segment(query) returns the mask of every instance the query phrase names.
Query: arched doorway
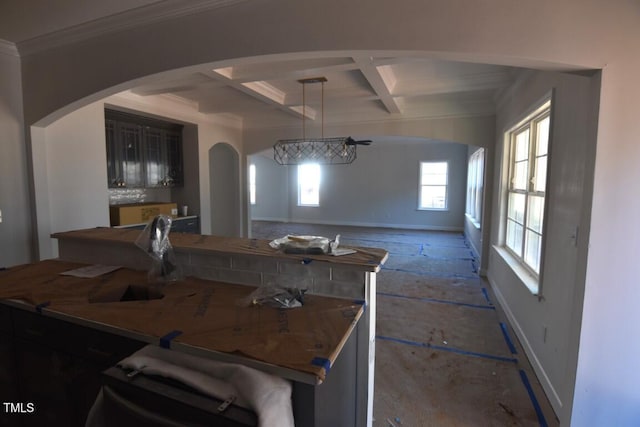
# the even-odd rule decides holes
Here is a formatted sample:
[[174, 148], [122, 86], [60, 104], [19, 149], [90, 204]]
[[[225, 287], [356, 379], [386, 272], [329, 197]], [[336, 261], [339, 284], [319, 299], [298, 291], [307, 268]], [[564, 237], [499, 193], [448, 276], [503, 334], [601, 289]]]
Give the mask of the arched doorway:
[[226, 143], [218, 143], [209, 150], [210, 208], [211, 234], [220, 236], [239, 237], [241, 228], [241, 216], [239, 196], [240, 192], [239, 171], [239, 156], [236, 150], [230, 145]]

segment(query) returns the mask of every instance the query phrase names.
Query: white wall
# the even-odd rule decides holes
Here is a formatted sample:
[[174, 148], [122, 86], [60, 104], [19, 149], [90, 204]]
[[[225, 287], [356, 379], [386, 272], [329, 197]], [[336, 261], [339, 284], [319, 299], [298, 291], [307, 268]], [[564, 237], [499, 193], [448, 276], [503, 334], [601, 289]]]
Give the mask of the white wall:
[[2, 213], [2, 223], [0, 223], [0, 267], [6, 267], [29, 262], [32, 258], [32, 249], [31, 214], [27, 168], [27, 152], [24, 143], [24, 137], [21, 90], [20, 59], [12, 45], [5, 45], [0, 39], [0, 209]]
[[[580, 328], [580, 307], [576, 300], [583, 294], [583, 284], [576, 278], [587, 264], [583, 254], [579, 253], [579, 246], [587, 246], [589, 227], [581, 227], [589, 213], [592, 172], [586, 167], [592, 164], [595, 140], [594, 129], [590, 128], [592, 95], [590, 78], [556, 73], [532, 73], [524, 75], [500, 101], [497, 122], [495, 185], [491, 240], [492, 246], [489, 256], [489, 280], [524, 346], [555, 410], [563, 418], [568, 417], [567, 408], [571, 407], [577, 356], [577, 342], [573, 340]], [[505, 205], [500, 198], [506, 188], [506, 158], [503, 141], [506, 132], [539, 105], [542, 99], [553, 89], [550, 149], [545, 221], [545, 239], [541, 272], [542, 299], [532, 294], [512, 269], [498, 248], [504, 244], [504, 231], [500, 225], [504, 220]], [[577, 226], [581, 239], [577, 242], [572, 238]]]
[[[93, 103], [57, 121], [46, 129], [47, 191], [49, 196], [51, 231], [55, 232], [109, 225], [109, 220], [105, 138], [104, 125], [104, 103]], [[57, 245], [54, 245], [52, 256], [57, 258]]]

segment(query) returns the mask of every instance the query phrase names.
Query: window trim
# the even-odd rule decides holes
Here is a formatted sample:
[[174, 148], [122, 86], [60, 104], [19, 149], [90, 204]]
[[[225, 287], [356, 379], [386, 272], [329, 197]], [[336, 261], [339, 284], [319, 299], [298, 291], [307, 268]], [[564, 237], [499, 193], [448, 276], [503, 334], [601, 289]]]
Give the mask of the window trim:
[[[467, 189], [467, 198], [465, 206], [465, 215], [474, 226], [474, 227], [481, 230], [481, 225], [484, 203], [483, 204], [484, 192], [484, 180], [486, 158], [485, 153], [485, 148], [481, 147], [468, 158]], [[473, 209], [470, 209], [471, 201], [470, 193], [474, 193], [474, 198]], [[475, 172], [474, 182], [471, 181], [470, 176], [473, 171]], [[472, 167], [473, 163], [479, 163], [479, 168], [476, 164], [472, 172]], [[470, 187], [470, 183], [475, 184]]]
[[249, 201], [250, 205], [256, 205], [257, 201], [256, 173], [256, 166], [253, 162], [249, 166]]
[[[430, 160], [428, 161], [419, 161], [418, 168], [418, 198], [417, 196], [418, 205], [417, 210], [422, 211], [448, 211], [449, 209], [448, 201], [449, 197], [449, 175], [450, 171], [449, 164], [450, 162], [447, 160]], [[434, 164], [437, 163], [442, 163], [446, 164], [446, 170], [447, 168], [446, 176], [445, 191], [444, 206], [443, 208], [431, 207], [423, 207], [422, 198], [422, 187], [427, 185], [422, 185], [422, 176], [423, 168], [425, 164]], [[429, 185], [432, 186], [437, 186], [435, 185]]]
[[[302, 164], [298, 164], [296, 169], [297, 177], [297, 206], [302, 207], [320, 207], [320, 197], [321, 175], [321, 168], [320, 164], [316, 163], [304, 163]], [[317, 189], [318, 203], [302, 203], [301, 198], [301, 186], [302, 188], [300, 177], [300, 168], [305, 166], [315, 165], [318, 169], [318, 178]]]
[[[502, 184], [503, 188], [502, 195], [502, 212], [500, 244], [494, 247], [533, 295], [541, 296], [544, 270], [544, 250], [546, 239], [548, 223], [549, 177], [551, 161], [551, 151], [553, 135], [553, 102], [552, 91], [535, 104], [534, 108], [513, 126], [507, 129], [504, 133]], [[509, 202], [509, 197], [511, 193], [525, 194], [527, 198], [533, 196], [544, 196], [544, 204], [542, 216], [542, 226], [540, 244], [541, 251], [540, 256], [539, 273], [528, 265], [524, 259], [524, 251], [526, 250], [525, 231], [522, 234], [523, 256], [519, 255], [506, 245]], [[541, 121], [549, 117], [549, 134], [547, 144], [547, 167], [544, 191], [536, 191], [531, 181], [535, 176], [531, 172], [535, 166], [528, 166], [527, 177], [527, 190], [512, 191], [513, 174], [512, 167], [512, 161], [515, 149], [514, 136], [527, 127], [532, 129]], [[528, 161], [535, 157], [535, 144], [530, 144], [529, 148]], [[527, 221], [527, 202], [525, 202], [525, 210], [523, 214], [525, 230]], [[530, 141], [535, 138], [535, 134], [530, 137]]]

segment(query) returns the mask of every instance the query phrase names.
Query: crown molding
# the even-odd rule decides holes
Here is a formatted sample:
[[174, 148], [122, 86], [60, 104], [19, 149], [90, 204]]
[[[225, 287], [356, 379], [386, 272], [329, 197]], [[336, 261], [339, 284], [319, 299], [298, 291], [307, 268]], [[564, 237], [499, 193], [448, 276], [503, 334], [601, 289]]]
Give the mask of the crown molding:
[[6, 41], [2, 39], [0, 39], [0, 54], [4, 54], [6, 55], [18, 57], [20, 56], [17, 48], [15, 44], [11, 42]]
[[16, 47], [21, 56], [30, 55], [60, 46], [72, 44], [102, 35], [114, 33], [137, 27], [165, 21], [176, 18], [195, 14], [248, 1], [249, 0], [192, 0], [188, 1], [182, 0], [166, 0], [161, 2], [140, 7], [74, 26], [19, 42]]

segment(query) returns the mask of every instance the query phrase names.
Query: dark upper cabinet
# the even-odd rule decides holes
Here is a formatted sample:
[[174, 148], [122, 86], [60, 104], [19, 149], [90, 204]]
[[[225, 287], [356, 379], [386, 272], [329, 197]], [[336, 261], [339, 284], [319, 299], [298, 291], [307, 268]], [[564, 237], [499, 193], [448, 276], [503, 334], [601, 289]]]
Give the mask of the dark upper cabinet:
[[148, 127], [143, 129], [143, 136], [145, 144], [146, 162], [146, 183], [147, 187], [155, 187], [178, 186], [183, 185], [182, 141], [180, 132], [173, 130]]
[[181, 186], [183, 185], [183, 167], [182, 144], [182, 137], [181, 132], [173, 130], [166, 130], [165, 133], [166, 162], [167, 168], [166, 173], [166, 177], [171, 180], [174, 185]]
[[183, 186], [182, 131], [183, 126], [110, 110], [105, 110], [105, 119], [108, 183], [109, 188], [134, 188], [147, 187], [152, 188], [178, 186]]

